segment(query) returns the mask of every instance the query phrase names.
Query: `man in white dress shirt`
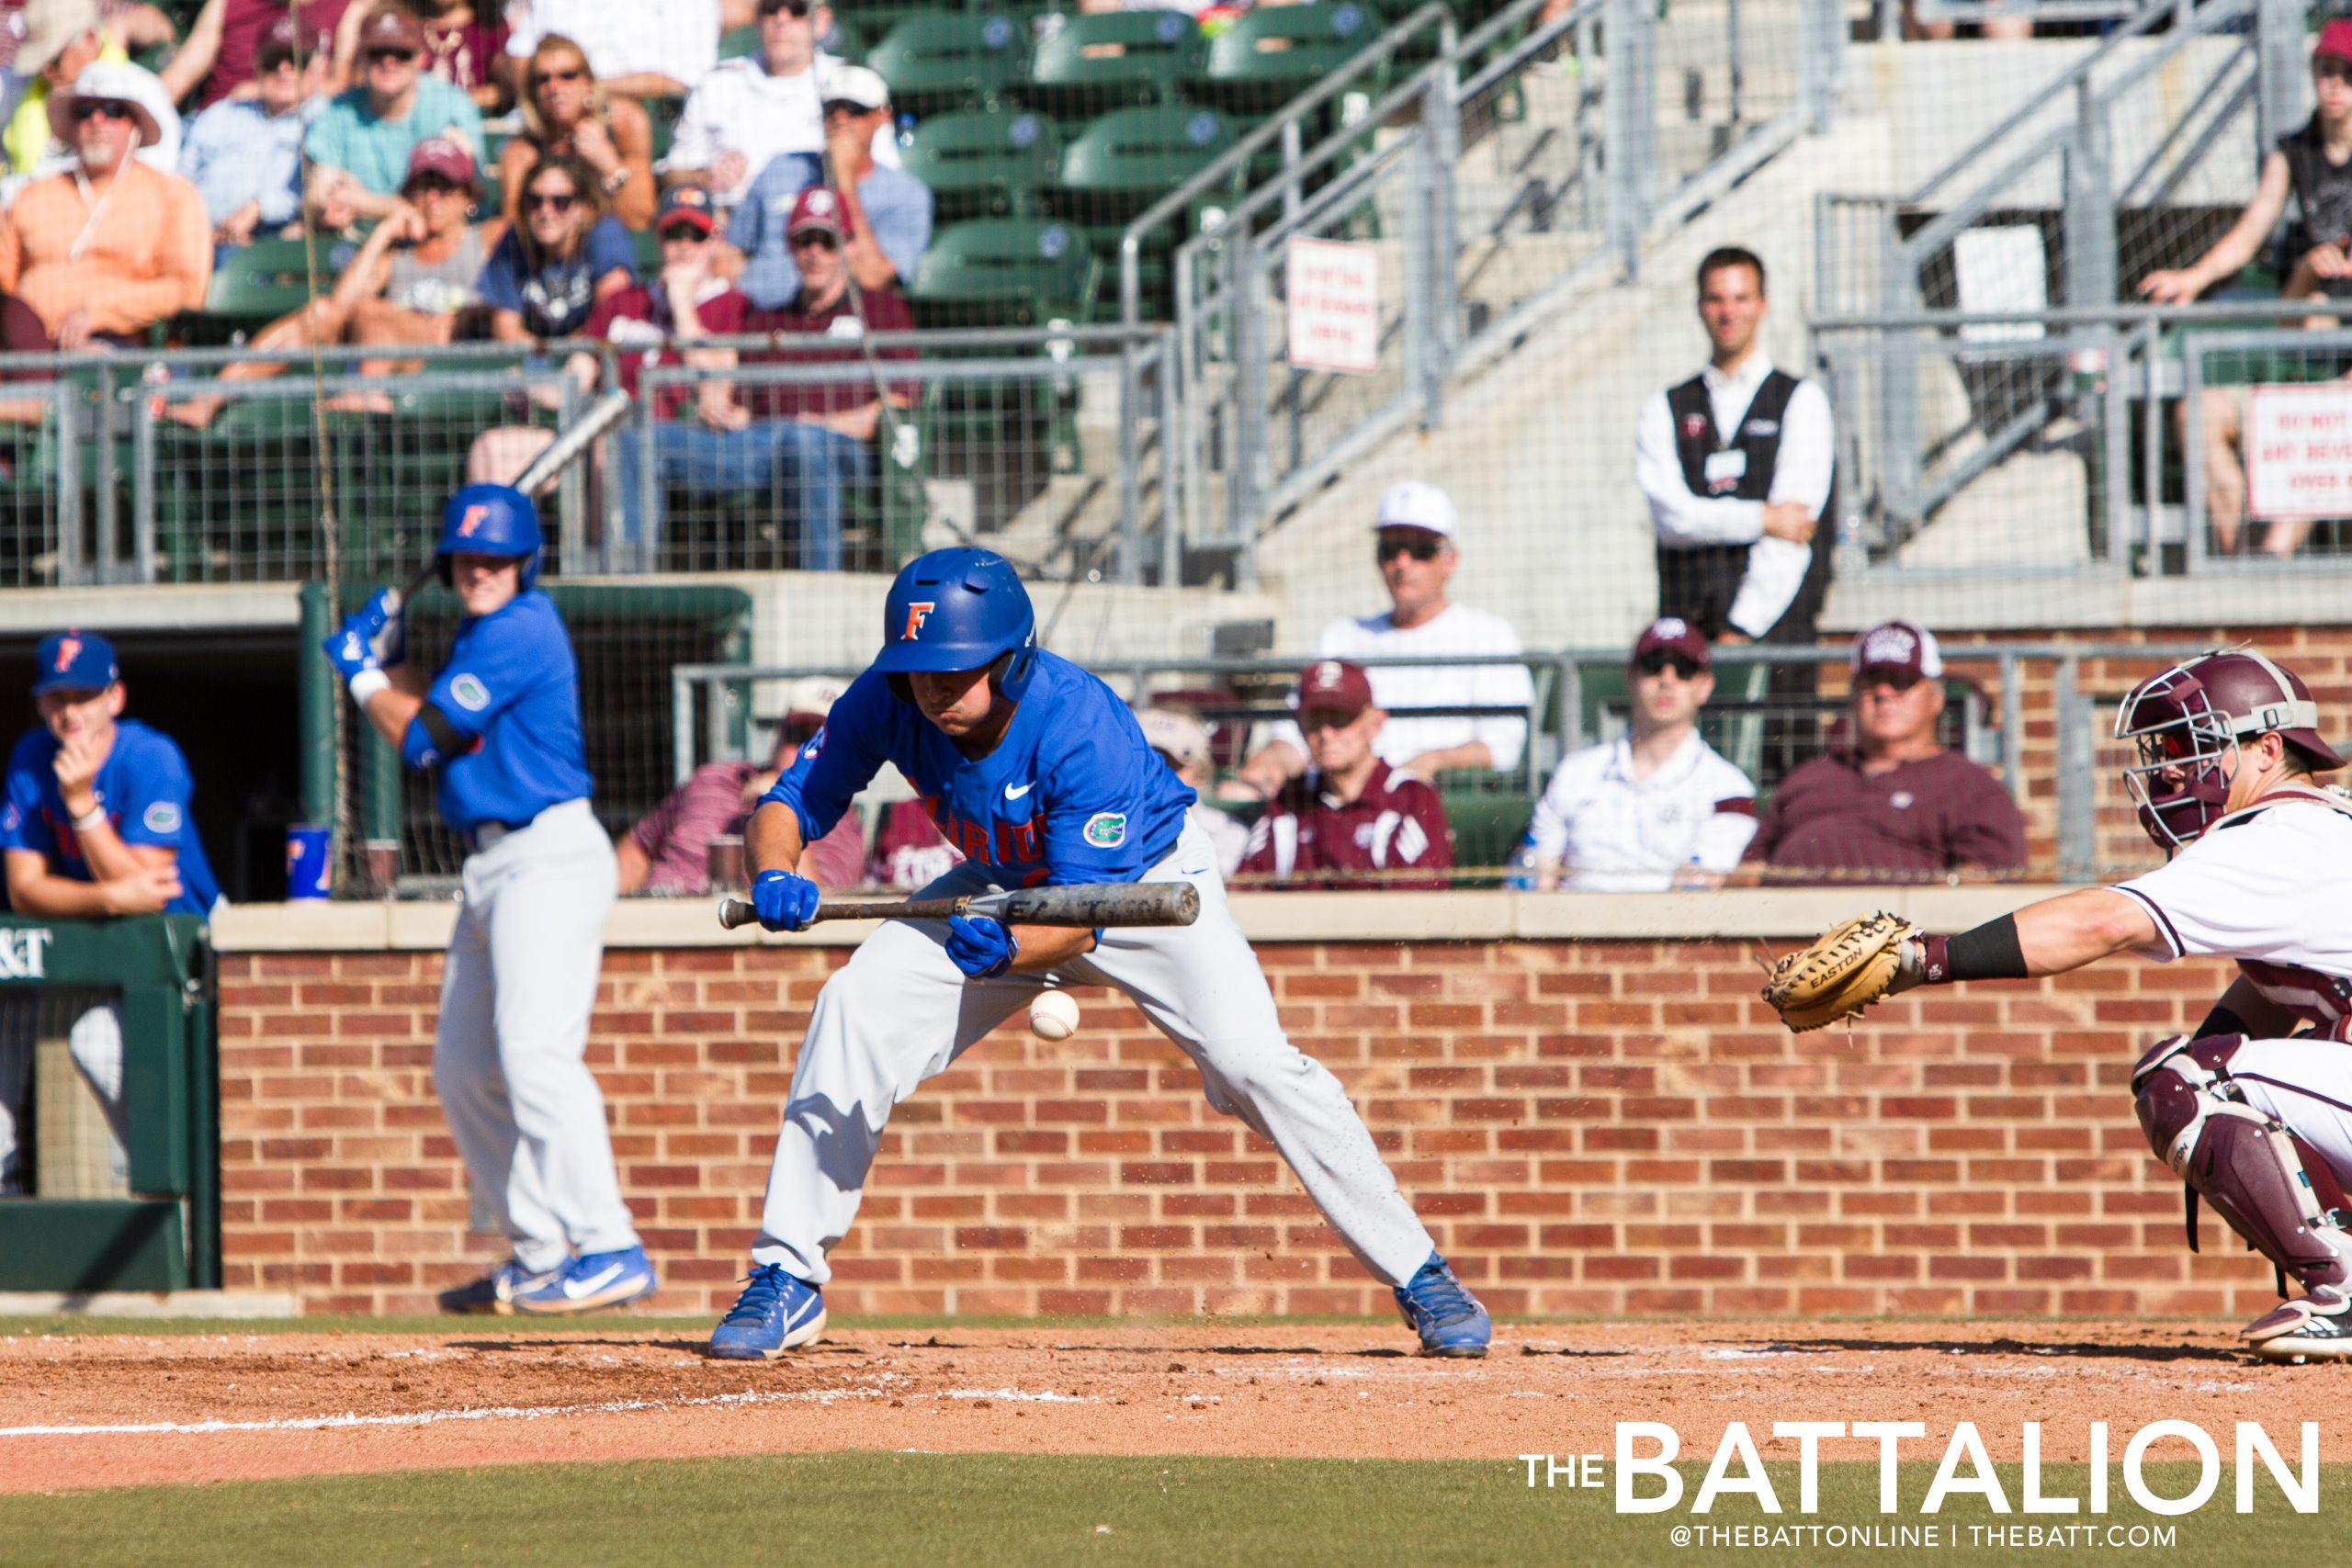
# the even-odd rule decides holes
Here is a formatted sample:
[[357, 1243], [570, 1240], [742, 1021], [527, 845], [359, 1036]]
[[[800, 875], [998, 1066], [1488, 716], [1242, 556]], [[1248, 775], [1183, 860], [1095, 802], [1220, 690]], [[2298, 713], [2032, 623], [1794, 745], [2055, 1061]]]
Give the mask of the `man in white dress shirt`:
[[1836, 523], [1829, 519], [1834, 468], [1834, 427], [1827, 400], [1818, 385], [1777, 370], [1757, 336], [1767, 309], [1764, 264], [1746, 249], [1724, 248], [1710, 253], [1698, 269], [1699, 313], [1711, 343], [1711, 363], [1696, 378], [1651, 396], [1641, 411], [1636, 432], [1636, 470], [1657, 535], [1660, 615], [1688, 621], [1716, 643], [1810, 643], [1827, 580]]
[[[1374, 745], [1377, 755], [1393, 768], [1430, 783], [1441, 770], [1511, 770], [1521, 761], [1533, 688], [1516, 632], [1502, 617], [1450, 602], [1446, 584], [1458, 566], [1459, 519], [1448, 495], [1434, 484], [1408, 479], [1385, 490], [1375, 510], [1376, 561], [1392, 602], [1389, 611], [1335, 621], [1317, 637], [1314, 658], [1364, 661], [1376, 705], [1389, 716]], [[1306, 768], [1306, 751], [1296, 725], [1285, 721], [1235, 775], [1241, 793], [1268, 798]], [[1451, 657], [1475, 654], [1507, 655], [1509, 661], [1487, 665], [1414, 666], [1371, 662], [1402, 656]], [[1496, 709], [1482, 713], [1416, 716], [1415, 709], [1451, 708]]]
[[1632, 714], [1631, 734], [1565, 758], [1535, 810], [1530, 832], [1539, 889], [1634, 892], [1718, 886], [1736, 866], [1758, 825], [1754, 785], [1745, 773], [1713, 750], [1697, 733], [1697, 715], [1713, 692], [1709, 643], [1696, 629], [1680, 619], [1663, 618], [1647, 626], [1634, 645], [1629, 671]]

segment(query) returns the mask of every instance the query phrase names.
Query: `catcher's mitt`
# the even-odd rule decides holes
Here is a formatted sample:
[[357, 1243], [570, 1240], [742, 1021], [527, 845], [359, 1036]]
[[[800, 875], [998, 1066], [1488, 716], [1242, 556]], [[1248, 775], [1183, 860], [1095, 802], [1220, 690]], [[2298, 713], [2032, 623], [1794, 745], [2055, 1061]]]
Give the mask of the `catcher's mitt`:
[[1787, 954], [1776, 963], [1761, 993], [1792, 1032], [1807, 1032], [1860, 1013], [1865, 1007], [1896, 990], [1903, 978], [1903, 942], [1920, 934], [1919, 928], [1899, 918], [1882, 912], [1839, 923], [1804, 949]]

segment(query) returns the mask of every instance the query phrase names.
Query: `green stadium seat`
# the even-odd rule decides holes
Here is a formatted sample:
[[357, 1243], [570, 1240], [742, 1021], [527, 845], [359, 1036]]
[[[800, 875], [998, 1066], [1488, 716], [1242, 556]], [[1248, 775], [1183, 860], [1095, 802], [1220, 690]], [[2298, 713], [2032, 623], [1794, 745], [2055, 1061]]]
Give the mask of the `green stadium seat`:
[[1082, 233], [1060, 222], [1007, 218], [967, 220], [938, 232], [918, 268], [908, 296], [922, 326], [1039, 326], [1056, 320], [1084, 321], [1099, 289], [1100, 267]]
[[958, 108], [990, 107], [1004, 90], [1025, 78], [1030, 65], [1026, 31], [1018, 19], [1006, 15], [933, 12], [907, 17], [896, 25], [869, 53], [867, 64], [885, 78], [895, 108], [920, 117]]
[[[237, 330], [252, 330], [301, 309], [310, 298], [310, 266], [303, 240], [260, 240], [232, 252], [214, 267], [202, 314], [206, 325], [194, 329], [194, 335], [211, 342], [224, 341]], [[331, 293], [335, 275], [328, 258], [329, 245], [322, 244], [317, 265], [319, 292]]]
[[1024, 102], [1066, 121], [1125, 106], [1174, 101], [1182, 97], [1181, 84], [1204, 75], [1209, 48], [1193, 17], [1179, 10], [1142, 10], [1071, 16], [1036, 48], [1027, 84], [1019, 90]]
[[1461, 869], [1491, 869], [1506, 866], [1521, 840], [1538, 796], [1522, 793], [1482, 792], [1442, 796], [1453, 840], [1454, 864]]
[[728, 30], [721, 35], [718, 49], [718, 58], [721, 62], [753, 57], [761, 51], [760, 29], [755, 23]]
[[1207, 96], [1221, 106], [1257, 113], [1275, 108], [1311, 87], [1321, 76], [1348, 63], [1384, 31], [1378, 14], [1354, 0], [1339, 0], [1335, 3], [1275, 6], [1246, 12], [1207, 44], [1205, 68], [1197, 77], [1205, 83]]
[[1182, 104], [1119, 110], [1096, 119], [1064, 151], [1057, 209], [1115, 241], [1118, 229], [1230, 149], [1238, 138], [1235, 123], [1216, 110]]
[[1034, 212], [1038, 193], [1056, 182], [1062, 152], [1061, 140], [1050, 120], [1033, 113], [966, 112], [937, 116], [919, 122], [902, 156], [906, 172], [925, 182], [933, 195], [935, 221], [943, 227], [968, 218], [1023, 216]]

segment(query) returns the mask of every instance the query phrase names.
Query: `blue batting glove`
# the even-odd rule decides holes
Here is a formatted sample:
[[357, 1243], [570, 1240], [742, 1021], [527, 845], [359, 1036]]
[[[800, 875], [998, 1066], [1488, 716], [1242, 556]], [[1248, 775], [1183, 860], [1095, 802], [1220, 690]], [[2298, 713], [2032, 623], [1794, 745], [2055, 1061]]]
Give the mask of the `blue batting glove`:
[[820, 889], [814, 882], [784, 870], [769, 870], [761, 873], [752, 886], [752, 903], [763, 929], [774, 931], [798, 931], [806, 929], [820, 902]]
[[351, 618], [364, 630], [379, 667], [388, 669], [405, 663], [405, 621], [403, 610], [394, 604], [392, 590], [379, 589]]
[[321, 645], [343, 681], [346, 682], [358, 674], [382, 668], [372, 644], [373, 629], [364, 625], [364, 612], [356, 612], [345, 619], [338, 630]]
[[993, 978], [1007, 972], [1018, 954], [1018, 944], [1008, 927], [993, 918], [955, 916], [949, 920], [950, 931], [945, 945], [947, 955], [960, 971], [973, 979]]

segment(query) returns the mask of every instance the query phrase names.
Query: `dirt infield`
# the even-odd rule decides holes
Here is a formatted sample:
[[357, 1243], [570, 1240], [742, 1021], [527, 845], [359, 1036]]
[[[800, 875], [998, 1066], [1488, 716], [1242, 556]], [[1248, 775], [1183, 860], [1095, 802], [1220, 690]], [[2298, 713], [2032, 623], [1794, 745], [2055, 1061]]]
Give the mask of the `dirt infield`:
[[[616, 1318], [561, 1330], [412, 1335], [24, 1336], [0, 1341], [0, 1493], [518, 1462], [860, 1449], [1119, 1454], [1452, 1458], [1611, 1450], [1617, 1420], [1661, 1420], [1710, 1445], [1725, 1421], [1820, 1420], [1923, 1420], [1938, 1435], [1960, 1419], [1976, 1421], [1996, 1461], [2017, 1458], [2021, 1421], [2041, 1421], [2046, 1461], [2085, 1460], [2093, 1420], [2125, 1435], [2149, 1421], [2190, 1415], [2211, 1427], [2253, 1419], [2286, 1433], [2352, 1379], [2352, 1369], [2261, 1366], [2215, 1329], [2135, 1323], [1747, 1323], [1506, 1325], [1485, 1362], [1438, 1362], [1404, 1355], [1401, 1332], [1379, 1325], [1175, 1325], [1020, 1329], [851, 1330], [772, 1365], [705, 1360], [695, 1337], [637, 1330]], [[2324, 1431], [2323, 1459], [2352, 1459], [2341, 1425]], [[1830, 1442], [1824, 1458], [1869, 1458], [1874, 1446]]]

